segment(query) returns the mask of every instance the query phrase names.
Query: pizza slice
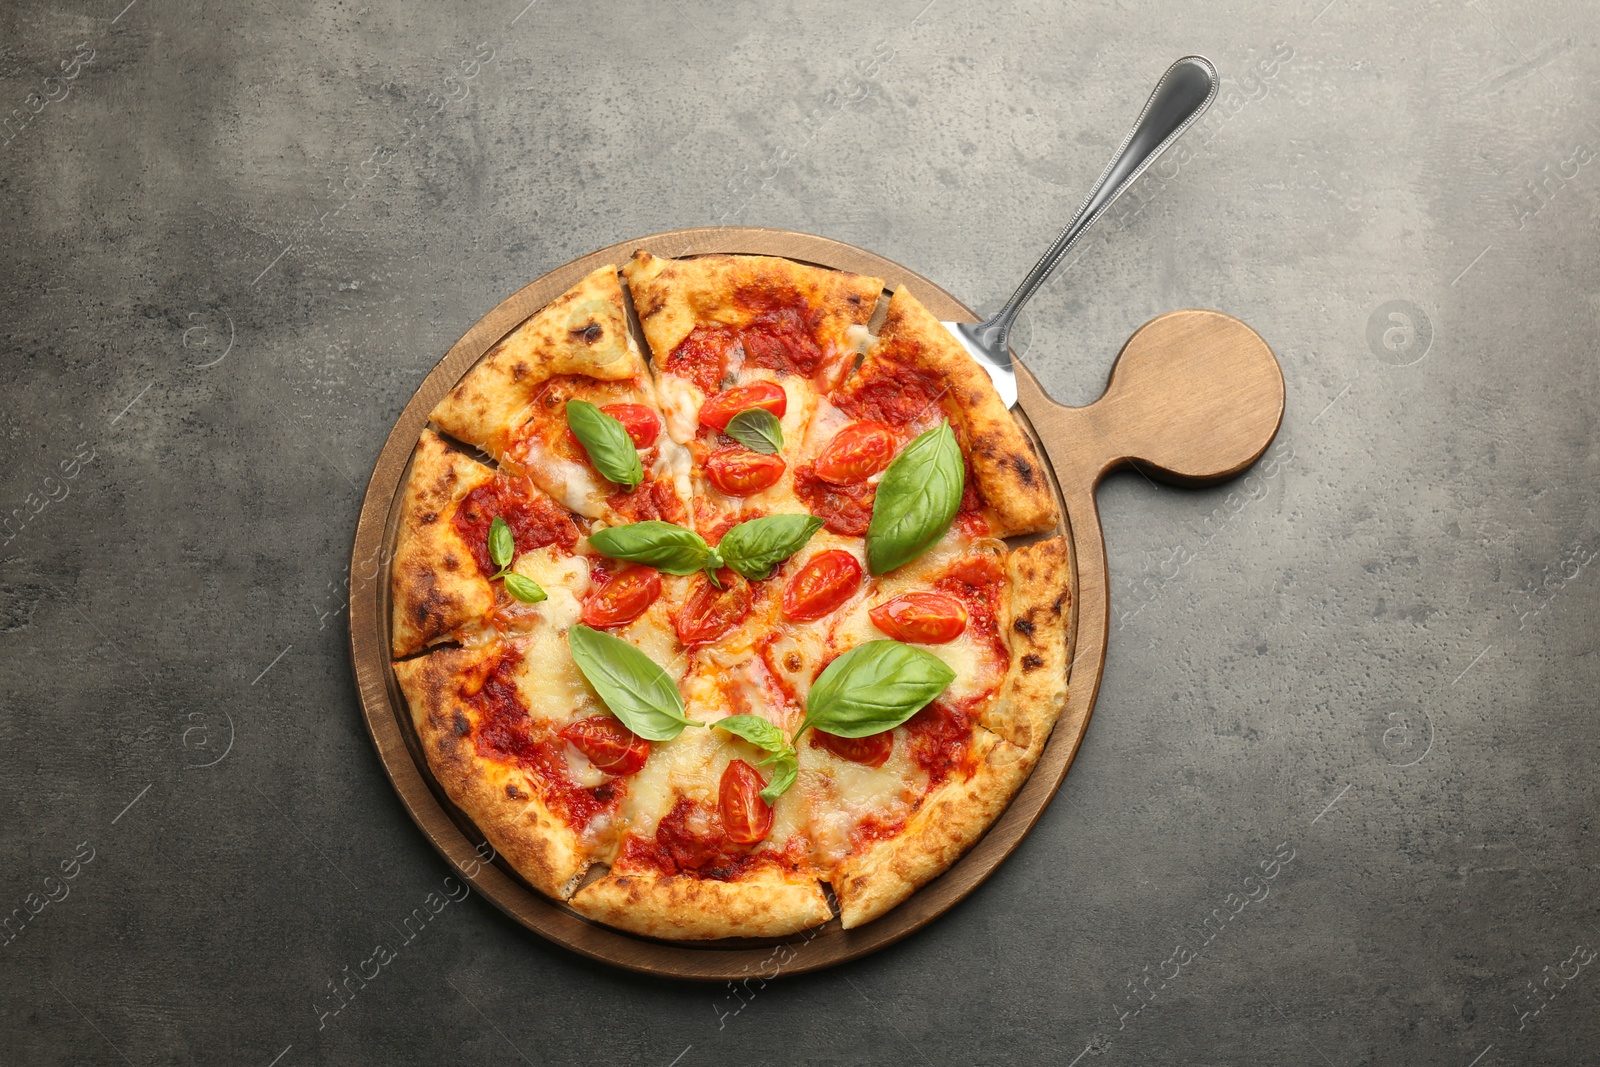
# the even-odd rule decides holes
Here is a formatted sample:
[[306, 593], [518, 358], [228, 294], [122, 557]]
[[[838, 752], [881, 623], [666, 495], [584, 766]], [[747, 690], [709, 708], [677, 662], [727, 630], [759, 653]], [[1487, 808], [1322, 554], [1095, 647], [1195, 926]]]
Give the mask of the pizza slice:
[[989, 377], [929, 311], [903, 287], [892, 295], [884, 322], [856, 374], [818, 403], [795, 474], [795, 490], [808, 511], [825, 518], [832, 532], [864, 535], [870, 520], [877, 477], [907, 441], [947, 420], [953, 427], [968, 465], [967, 490], [959, 520], [977, 532], [1003, 537], [1043, 531], [1056, 523], [1056, 511], [1046, 475], [1028, 440], [1001, 401]]
[[791, 792], [768, 801], [763, 795], [779, 772], [770, 759], [771, 752], [718, 724], [734, 718], [756, 719], [787, 736], [797, 728], [803, 713], [771, 675], [757, 649], [763, 629], [776, 610], [777, 587], [769, 580], [748, 580], [727, 567], [712, 579], [704, 573], [692, 576], [673, 623], [689, 662], [681, 687], [689, 717], [705, 726], [688, 729], [663, 747], [663, 761], [646, 767], [628, 805], [626, 824], [609, 874], [578, 892], [571, 904], [588, 916], [637, 933], [666, 938], [781, 936], [824, 922], [833, 915], [813, 866], [802, 798]]
[[692, 526], [708, 536], [743, 516], [806, 511], [794, 494], [793, 467], [817, 398], [840, 384], [853, 366], [884, 283], [878, 279], [761, 256], [712, 255], [682, 260], [663, 260], [641, 251], [623, 268], [652, 357], [656, 383], [670, 436], [692, 450], [695, 474]]
[[451, 447], [435, 433], [425, 430], [418, 444], [402, 504], [392, 567], [392, 654], [405, 657], [441, 641], [462, 641], [488, 626], [510, 632], [524, 627], [549, 609], [526, 603], [509, 594], [491, 554], [490, 531], [496, 517], [505, 522], [513, 539], [514, 573], [559, 596], [570, 586], [576, 568], [571, 558], [588, 523], [569, 515], [526, 478], [501, 474]]
[[635, 781], [653, 782], [672, 766], [663, 744], [638, 737], [611, 714], [575, 662], [566, 639], [571, 626], [588, 621], [634, 646], [675, 679], [686, 670], [686, 659], [671, 629], [683, 581], [656, 575], [651, 595], [615, 596], [618, 582], [645, 569], [632, 567], [608, 576], [609, 561], [568, 554], [564, 576], [528, 567], [548, 578], [547, 595], [522, 631], [507, 635], [495, 631], [467, 646], [438, 649], [394, 665], [425, 755], [437, 781], [522, 876], [543, 893], [565, 900], [593, 864], [609, 862], [634, 810]]
[[563, 660], [538, 636], [524, 636], [471, 648], [445, 648], [393, 665], [412, 712], [415, 729], [433, 776], [454, 804], [468, 816], [498, 852], [535, 889], [558, 900], [568, 898], [590, 866], [612, 846], [614, 818], [627, 794], [627, 776], [610, 773], [638, 760], [635, 748], [622, 731], [592, 760], [567, 741], [584, 722], [602, 715], [568, 656]]
[[790, 734], [799, 724], [819, 674], [838, 657], [869, 642], [890, 639], [922, 649], [947, 664], [953, 680], [935, 700], [894, 729], [859, 738], [839, 737], [814, 726], [799, 737], [796, 793], [806, 812], [812, 869], [832, 884], [846, 928], [870, 921], [945, 868], [980, 836], [1030, 772], [1065, 700], [1066, 548], [1058, 537], [1010, 552], [1003, 542], [954, 524], [940, 541], [913, 561], [876, 577], [868, 575], [865, 542], [821, 531], [765, 585], [774, 592], [752, 598], [759, 618], [746, 625], [762, 670], [727, 668], [721, 684], [735, 688], [748, 676], [780, 694], [768, 702]]
[[766, 754], [753, 744], [713, 725], [733, 714], [758, 715], [764, 708], [729, 703], [715, 679], [723, 668], [708, 658], [692, 665], [684, 685], [690, 717], [704, 726], [688, 728], [660, 749], [638, 777], [624, 811], [624, 823], [608, 873], [575, 893], [570, 904], [582, 914], [622, 929], [649, 936], [677, 939], [783, 936], [827, 921], [833, 915], [811, 863], [801, 798], [789, 794], [770, 805], [760, 796], [769, 779], [758, 767]]
[[817, 731], [801, 741], [802, 783], [813, 801], [812, 832], [847, 929], [872, 920], [944, 870], [985, 832], [1032, 770], [1065, 699], [1066, 547], [1058, 537], [1006, 553], [994, 543], [969, 539], [954, 529], [950, 537], [917, 561], [882, 578], [832, 627], [828, 655], [886, 636], [912, 643], [944, 661], [956, 674], [946, 691], [892, 732], [861, 739], [836, 739]]
[[[649, 372], [628, 329], [626, 305], [614, 265], [597, 269], [499, 341], [429, 415], [442, 431], [487, 453], [506, 469], [524, 474], [572, 512], [587, 518], [613, 523], [658, 519], [685, 522], [691, 490], [688, 453], [661, 429], [663, 424]], [[622, 454], [597, 454], [567, 405], [579, 400], [621, 426], [631, 444]], [[632, 466], [633, 475], [618, 473]]]

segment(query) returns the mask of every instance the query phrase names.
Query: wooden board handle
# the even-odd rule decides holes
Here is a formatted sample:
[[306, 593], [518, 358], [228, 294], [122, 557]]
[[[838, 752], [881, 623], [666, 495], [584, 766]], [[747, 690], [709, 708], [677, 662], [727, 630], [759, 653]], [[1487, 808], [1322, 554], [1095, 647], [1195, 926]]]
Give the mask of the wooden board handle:
[[1138, 329], [1125, 344], [1113, 368], [1104, 395], [1089, 405], [1075, 409], [1052, 401], [1029, 372], [1018, 363], [1019, 397], [1069, 497], [1089, 492], [1108, 471], [1132, 461], [1146, 474], [1179, 484], [1206, 485], [1234, 477], [1258, 459], [1274, 438], [1284, 412], [1285, 386], [1277, 360], [1264, 340], [1243, 322], [1216, 311], [1180, 310], [1161, 315]]

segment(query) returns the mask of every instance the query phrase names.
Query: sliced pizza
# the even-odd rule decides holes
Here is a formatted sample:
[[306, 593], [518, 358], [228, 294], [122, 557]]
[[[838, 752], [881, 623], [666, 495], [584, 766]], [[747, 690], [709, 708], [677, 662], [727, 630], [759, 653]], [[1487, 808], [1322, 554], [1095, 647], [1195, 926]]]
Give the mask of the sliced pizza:
[[[1066, 585], [1019, 584], [1017, 577], [1064, 582], [1066, 549], [1061, 538], [1051, 538], [1007, 554], [999, 543], [954, 531], [916, 562], [880, 579], [829, 635], [829, 652], [885, 636], [911, 643], [943, 660], [955, 674], [947, 690], [895, 730], [857, 741], [816, 734], [802, 749], [801, 785], [813, 795], [819, 855], [839, 903], [841, 923], [848, 928], [870, 921], [942, 872], [982, 835], [1031, 771], [1065, 700]], [[850, 802], [854, 789], [870, 799]], [[859, 766], [876, 767], [870, 778]]]
[[866, 333], [882, 281], [754, 255], [664, 261], [641, 252], [623, 269], [653, 361], [654, 380], [631, 339], [622, 291], [612, 267], [596, 271], [499, 342], [431, 414], [439, 430], [488, 454], [496, 471], [426, 430], [415, 457], [393, 567], [395, 668], [434, 777], [529, 884], [597, 921], [645, 936], [685, 939], [792, 935], [836, 914], [847, 929], [871, 921], [950, 866], [998, 816], [1034, 765], [1064, 704], [1070, 559], [1059, 536], [1012, 549], [1001, 538], [1054, 526], [1057, 512], [1042, 467], [985, 375], [906, 290], [895, 293], [878, 337]]
[[691, 939], [782, 936], [825, 922], [833, 914], [811, 865], [805, 810], [798, 796], [788, 793], [770, 804], [760, 796], [769, 780], [758, 767], [766, 753], [714, 724], [734, 714], [755, 715], [760, 708], [737, 711], [712, 679], [721, 668], [702, 658], [684, 682], [690, 716], [702, 725], [685, 729], [678, 737], [659, 746], [633, 784], [614, 858], [606, 875], [582, 888], [570, 902], [580, 913], [626, 930], [654, 937]]
[[[691, 490], [689, 454], [663, 430], [650, 374], [628, 328], [626, 305], [614, 265], [596, 270], [498, 342], [429, 415], [434, 424], [448, 434], [485, 451], [507, 470], [523, 473], [571, 511], [586, 518], [613, 523], [658, 519], [685, 522]], [[632, 444], [600, 455], [569, 407], [576, 400], [587, 406], [584, 412]]]
[[[443, 648], [394, 665], [430, 766], [454, 803], [469, 815], [519, 872], [542, 892], [565, 899], [592, 864], [608, 861], [633, 815], [632, 782], [644, 767], [668, 767], [672, 761], [653, 757], [661, 744], [635, 735], [611, 714], [573, 658], [567, 636], [573, 626], [587, 620], [634, 647], [673, 678], [680, 677], [688, 664], [670, 623], [682, 593], [682, 579], [655, 577], [653, 597], [611, 597], [620, 576], [606, 576], [609, 561], [537, 551], [518, 556], [514, 568], [543, 582], [547, 598], [524, 608], [523, 628], [508, 637], [497, 632], [464, 647]], [[516, 837], [542, 834], [553, 842], [547, 850]], [[621, 575], [644, 572], [645, 568], [627, 568]]]
[[559, 590], [567, 585], [572, 566], [568, 561], [586, 530], [586, 520], [571, 515], [525, 478], [496, 472], [450, 446], [434, 432], [424, 430], [415, 454], [403, 502], [392, 567], [392, 654], [405, 657], [441, 641], [460, 641], [491, 623], [502, 631], [519, 629], [530, 614], [530, 607], [507, 592], [504, 580], [494, 580], [502, 568], [493, 561], [489, 534], [497, 517], [507, 526], [520, 574], [540, 586]]
[[[536, 637], [522, 637], [471, 648], [445, 648], [394, 665], [412, 711], [413, 725], [436, 782], [525, 880], [544, 894], [564, 900], [614, 838], [613, 822], [627, 792], [627, 777], [607, 772], [632, 759], [630, 733], [620, 732], [597, 762], [580, 754], [567, 738], [605, 714], [568, 657], [551, 656], [551, 649]], [[554, 660], [541, 670], [541, 654]]]
[[[945, 662], [953, 678], [938, 698], [895, 728], [863, 737], [840, 737], [814, 727], [799, 738], [797, 785], [811, 830], [814, 869], [834, 887], [846, 928], [868, 921], [924, 882], [907, 875], [906, 861], [936, 874], [954, 857], [923, 856], [934, 845], [920, 813], [950, 797], [969, 807], [980, 792], [1002, 808], [1035, 761], [1064, 699], [1065, 674], [1061, 651], [1065, 636], [1065, 548], [1058, 538], [1013, 553], [1000, 541], [956, 525], [914, 561], [878, 576], [868, 575], [865, 542], [822, 532], [773, 579], [782, 594], [767, 598], [777, 606], [754, 626], [764, 672], [793, 708], [806, 706], [812, 686], [827, 665], [852, 648], [888, 639], [914, 646]], [[949, 819], [940, 815], [939, 855], [961, 840], [963, 849], [989, 824], [987, 816], [971, 823], [971, 836], [955, 835]], [[885, 867], [882, 856], [901, 857]], [[867, 854], [881, 858], [863, 867]], [[866, 870], [886, 872], [867, 879]]]
[[951, 423], [969, 467], [961, 520], [976, 530], [1000, 537], [1039, 532], [1054, 525], [1056, 512], [1047, 477], [1029, 441], [1005, 407], [987, 375], [929, 311], [903, 287], [893, 294], [884, 322], [856, 374], [818, 404], [795, 476], [796, 491], [807, 510], [825, 518], [831, 531], [864, 535], [871, 517], [877, 475], [908, 441], [945, 420]]
[[693, 527], [710, 536], [742, 516], [805, 511], [794, 494], [793, 467], [817, 398], [837, 386], [852, 369], [884, 283], [879, 279], [812, 267], [773, 257], [715, 255], [683, 260], [663, 260], [641, 251], [623, 268], [652, 358], [669, 435], [692, 450], [695, 474]]

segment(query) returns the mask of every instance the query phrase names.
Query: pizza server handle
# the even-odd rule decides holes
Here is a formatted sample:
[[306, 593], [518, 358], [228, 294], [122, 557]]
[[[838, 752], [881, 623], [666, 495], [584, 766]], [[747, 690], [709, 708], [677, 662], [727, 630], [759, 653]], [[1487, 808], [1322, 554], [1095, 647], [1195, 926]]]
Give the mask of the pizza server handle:
[[1280, 366], [1267, 343], [1246, 324], [1222, 312], [1190, 309], [1168, 312], [1142, 325], [1125, 344], [1112, 369], [1106, 390], [1099, 399], [1084, 407], [1069, 407], [1052, 400], [1025, 366], [1016, 362], [1020, 408], [1026, 413], [1048, 455], [1065, 496], [1090, 496], [1105, 473], [1130, 463], [1148, 476], [1180, 485], [1203, 486], [1233, 478], [1254, 463], [1270, 445], [1282, 420], [1286, 390]]
[[1095, 221], [1209, 106], [1217, 94], [1219, 82], [1214, 66], [1203, 56], [1191, 55], [1179, 59], [1166, 70], [1123, 142], [1075, 214], [1020, 283], [1015, 292], [996, 313], [981, 323], [944, 323], [990, 375], [1008, 408], [1018, 400], [1007, 337], [1019, 313]]

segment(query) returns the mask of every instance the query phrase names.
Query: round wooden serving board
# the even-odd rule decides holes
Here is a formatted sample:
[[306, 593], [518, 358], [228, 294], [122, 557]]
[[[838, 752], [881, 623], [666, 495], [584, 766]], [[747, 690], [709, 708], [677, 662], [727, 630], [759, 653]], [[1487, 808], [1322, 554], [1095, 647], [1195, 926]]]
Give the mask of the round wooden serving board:
[[976, 320], [968, 308], [930, 280], [890, 260], [844, 243], [794, 232], [753, 228], [707, 228], [663, 233], [606, 247], [551, 271], [503, 301], [474, 325], [432, 370], [400, 415], [376, 462], [359, 517], [350, 570], [350, 648], [364, 717], [383, 764], [408, 811], [433, 844], [479, 892], [523, 926], [585, 956], [649, 974], [702, 980], [765, 979], [831, 966], [883, 948], [926, 925], [972, 892], [1024, 838], [1062, 782], [1084, 735], [1101, 679], [1108, 628], [1108, 580], [1094, 490], [1105, 473], [1129, 461], [1151, 476], [1182, 484], [1207, 484], [1235, 476], [1260, 457], [1276, 433], [1285, 402], [1281, 370], [1266, 343], [1241, 322], [1213, 311], [1177, 311], [1157, 318], [1136, 331], [1120, 353], [1104, 396], [1083, 409], [1056, 404], [1020, 365], [1018, 417], [1052, 467], [1073, 561], [1067, 704], [1031, 777], [978, 843], [943, 874], [877, 920], [847, 932], [837, 920], [788, 939], [663, 943], [596, 924], [532, 890], [498, 863], [480, 863], [474, 849], [483, 837], [431, 782], [389, 661], [389, 570], [401, 498], [412, 455], [429, 412], [494, 343], [592, 270], [608, 262], [620, 266], [639, 248], [666, 259], [710, 253], [764, 254], [883, 278], [890, 290], [905, 284], [940, 320]]

